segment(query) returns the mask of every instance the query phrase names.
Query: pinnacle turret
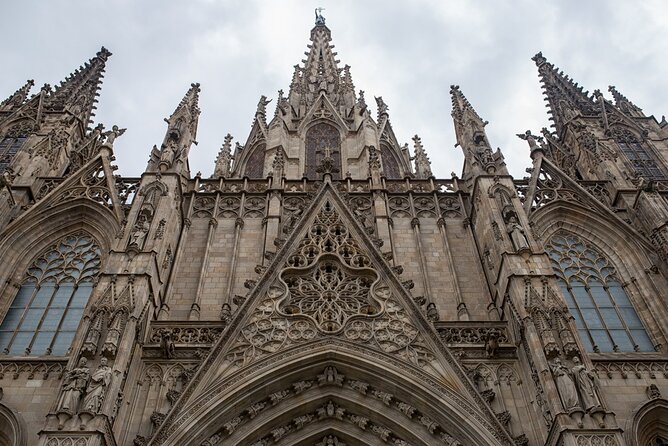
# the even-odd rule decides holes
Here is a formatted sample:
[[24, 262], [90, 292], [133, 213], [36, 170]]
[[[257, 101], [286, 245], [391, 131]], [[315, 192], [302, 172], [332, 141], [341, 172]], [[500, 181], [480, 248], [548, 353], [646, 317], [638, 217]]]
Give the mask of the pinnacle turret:
[[18, 107], [22, 105], [27, 99], [30, 90], [33, 85], [34, 87], [34, 80], [30, 79], [24, 85], [6, 99], [0, 103], [0, 112], [9, 111]]
[[615, 106], [625, 113], [631, 116], [638, 117], [644, 116], [643, 111], [633, 103], [625, 96], [618, 91], [615, 86], [609, 86], [608, 90], [612, 95], [615, 101]]
[[78, 118], [85, 125], [89, 124], [93, 115], [104, 73], [106, 62], [112, 53], [102, 46], [100, 51], [90, 60], [70, 75], [53, 90], [49, 87], [42, 90], [46, 95], [44, 103], [46, 109], [50, 111], [68, 111]]
[[415, 174], [418, 179], [427, 179], [433, 176], [431, 168], [431, 164], [429, 159], [424, 149], [422, 144], [421, 139], [418, 135], [413, 136], [414, 146], [414, 152]]
[[594, 101], [587, 92], [570, 78], [552, 64], [539, 52], [532, 59], [537, 65], [540, 79], [544, 93], [557, 133], [561, 134], [564, 127], [578, 115], [596, 115], [598, 110]]
[[231, 157], [232, 159], [231, 150], [231, 144], [233, 137], [229, 132], [225, 137], [224, 142], [220, 150], [215, 162], [215, 167], [213, 177], [228, 177], [230, 173]]

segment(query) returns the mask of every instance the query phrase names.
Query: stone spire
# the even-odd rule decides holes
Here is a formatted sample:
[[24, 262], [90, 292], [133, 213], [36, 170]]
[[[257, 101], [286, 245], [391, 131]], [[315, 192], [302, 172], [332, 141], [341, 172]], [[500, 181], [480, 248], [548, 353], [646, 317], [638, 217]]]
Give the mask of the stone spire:
[[546, 58], [539, 52], [532, 59], [537, 65], [540, 79], [544, 93], [557, 133], [561, 136], [563, 128], [578, 115], [595, 115], [599, 112], [594, 101], [586, 91], [551, 63], [547, 62]]
[[222, 146], [216, 159], [214, 172], [213, 177], [228, 177], [230, 173], [231, 157], [232, 159], [231, 150], [231, 144], [233, 137], [229, 132], [225, 137], [224, 142]]
[[26, 100], [28, 96], [30, 90], [33, 85], [34, 87], [34, 80], [30, 79], [24, 85], [6, 99], [0, 103], [0, 112], [8, 112], [22, 105]]
[[76, 117], [86, 126], [91, 122], [104, 73], [107, 59], [113, 54], [103, 47], [95, 56], [69, 76], [52, 90], [47, 86], [43, 90], [47, 93], [44, 102], [45, 110], [54, 111], [68, 111]]
[[615, 101], [615, 106], [619, 109], [624, 113], [630, 116], [635, 117], [644, 117], [643, 111], [629, 100], [622, 94], [617, 90], [615, 86], [609, 86], [608, 90], [612, 95]]
[[191, 145], [196, 142], [196, 138], [198, 122], [200, 111], [198, 104], [200, 89], [199, 83], [193, 83], [175, 110], [169, 118], [165, 119], [168, 125], [168, 129], [160, 150], [160, 158], [159, 167], [162, 172], [172, 169], [184, 173], [188, 170], [187, 163], [187, 158]]
[[452, 113], [457, 141], [457, 145], [462, 147], [466, 159], [465, 170], [465, 176], [484, 174], [507, 174], [503, 157], [498, 149], [493, 153], [485, 131], [487, 122], [480, 117], [461, 91], [459, 86], [452, 85], [450, 90], [453, 108]]
[[421, 139], [418, 135], [413, 136], [414, 146], [414, 156], [413, 156], [415, 167], [415, 174], [418, 179], [427, 179], [433, 176], [430, 161], [424, 149], [422, 144]]
[[[334, 47], [331, 43], [331, 32], [325, 24], [324, 17], [316, 10], [316, 25], [311, 31], [310, 39], [311, 43], [307, 46], [306, 59], [302, 59], [303, 67], [296, 65], [291, 84], [289, 96], [290, 102], [295, 108], [295, 102], [305, 103], [307, 107], [315, 102], [321, 93], [325, 93], [332, 104], [337, 107], [345, 96], [354, 97], [354, 88], [350, 74], [349, 67], [343, 68], [337, 67], [340, 61], [336, 59], [337, 52], [333, 51]], [[350, 107], [354, 104], [346, 104]]]

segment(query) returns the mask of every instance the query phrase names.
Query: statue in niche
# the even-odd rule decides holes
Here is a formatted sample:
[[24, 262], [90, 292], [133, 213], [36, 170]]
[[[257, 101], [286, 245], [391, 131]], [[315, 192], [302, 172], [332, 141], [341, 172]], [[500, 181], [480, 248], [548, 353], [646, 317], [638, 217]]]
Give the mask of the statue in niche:
[[80, 399], [85, 390], [90, 378], [90, 372], [87, 366], [87, 359], [83, 357], [79, 360], [77, 367], [68, 372], [65, 377], [62, 395], [58, 405], [58, 410], [71, 413], [76, 413], [77, 411]]
[[578, 356], [572, 358], [574, 365], [571, 371], [580, 394], [582, 404], [583, 408], [587, 411], [598, 408], [602, 406], [596, 390], [596, 377], [592, 372], [587, 369]]
[[507, 231], [509, 235], [516, 252], [520, 252], [525, 251], [530, 249], [528, 240], [524, 229], [518, 220], [517, 216], [513, 210], [505, 215], [506, 225]]
[[92, 413], [99, 413], [105, 396], [106, 390], [111, 380], [112, 370], [107, 364], [107, 359], [102, 357], [99, 365], [95, 372], [91, 375], [84, 400], [83, 405], [83, 410]]
[[140, 212], [138, 219], [134, 226], [130, 237], [130, 241], [129, 246], [139, 248], [137, 249], [142, 249], [146, 238], [150, 228], [149, 220], [148, 216], [150, 213], [148, 210]]
[[566, 366], [562, 364], [560, 359], [556, 358], [551, 367], [555, 380], [564, 408], [568, 411], [579, 409], [579, 401], [576, 386], [571, 375], [571, 371]]

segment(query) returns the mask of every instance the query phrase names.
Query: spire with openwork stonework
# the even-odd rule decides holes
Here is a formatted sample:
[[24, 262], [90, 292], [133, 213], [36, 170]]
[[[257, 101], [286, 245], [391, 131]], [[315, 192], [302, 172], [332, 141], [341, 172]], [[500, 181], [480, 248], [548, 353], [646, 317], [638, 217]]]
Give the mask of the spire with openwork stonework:
[[598, 109], [594, 101], [587, 92], [570, 78], [552, 64], [539, 52], [532, 59], [537, 65], [540, 79], [551, 118], [558, 134], [561, 135], [562, 131], [566, 125], [579, 115], [588, 116], [592, 116], [598, 114]]
[[90, 123], [92, 118], [104, 75], [106, 62], [112, 54], [103, 46], [96, 55], [73, 73], [52, 90], [47, 88], [44, 103], [46, 110], [53, 111], [68, 111], [80, 120], [85, 127]]
[[293, 108], [304, 103], [308, 108], [317, 100], [322, 92], [335, 107], [345, 102], [348, 107], [354, 106], [354, 87], [349, 67], [339, 68], [340, 61], [336, 59], [337, 54], [334, 50], [334, 45], [331, 44], [331, 32], [325, 24], [325, 19], [321, 14], [317, 14], [315, 26], [311, 31], [310, 39], [311, 43], [307, 46], [308, 50], [305, 54], [306, 58], [301, 61], [303, 65], [296, 65], [291, 84], [288, 98]]
[[6, 99], [0, 103], [0, 112], [8, 112], [19, 107], [27, 100], [29, 92], [32, 86], [34, 86], [34, 80], [28, 80], [24, 85]]
[[457, 145], [462, 147], [466, 159], [465, 172], [466, 177], [483, 174], [507, 174], [502, 155], [499, 150], [493, 151], [486, 134], [485, 127], [489, 123], [481, 118], [457, 85], [452, 85], [450, 90], [452, 102], [452, 113], [457, 141]]

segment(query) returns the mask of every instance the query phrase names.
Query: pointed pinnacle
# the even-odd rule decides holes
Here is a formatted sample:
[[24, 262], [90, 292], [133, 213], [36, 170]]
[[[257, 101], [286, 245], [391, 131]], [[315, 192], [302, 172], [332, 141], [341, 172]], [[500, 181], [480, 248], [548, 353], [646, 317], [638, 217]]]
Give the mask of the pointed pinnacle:
[[30, 79], [20, 88], [10, 96], [6, 99], [0, 103], [0, 108], [9, 105], [12, 107], [17, 107], [24, 103], [32, 86], [34, 86], [34, 80]]
[[183, 111], [188, 111], [192, 117], [198, 116], [200, 112], [198, 105], [200, 89], [200, 83], [192, 83], [191, 86], [182, 99], [177, 107], [170, 117], [170, 119], [180, 112]]
[[450, 91], [452, 102], [452, 115], [457, 121], [461, 121], [463, 117], [464, 112], [468, 110], [476, 117], [481, 121], [482, 120], [473, 107], [461, 91], [459, 85], [451, 85]]
[[615, 101], [615, 105], [619, 108], [622, 103], [626, 103], [633, 108], [637, 109], [637, 111], [642, 112], [642, 110], [638, 107], [625, 96], [617, 90], [615, 86], [608, 86], [608, 90], [612, 95]]

